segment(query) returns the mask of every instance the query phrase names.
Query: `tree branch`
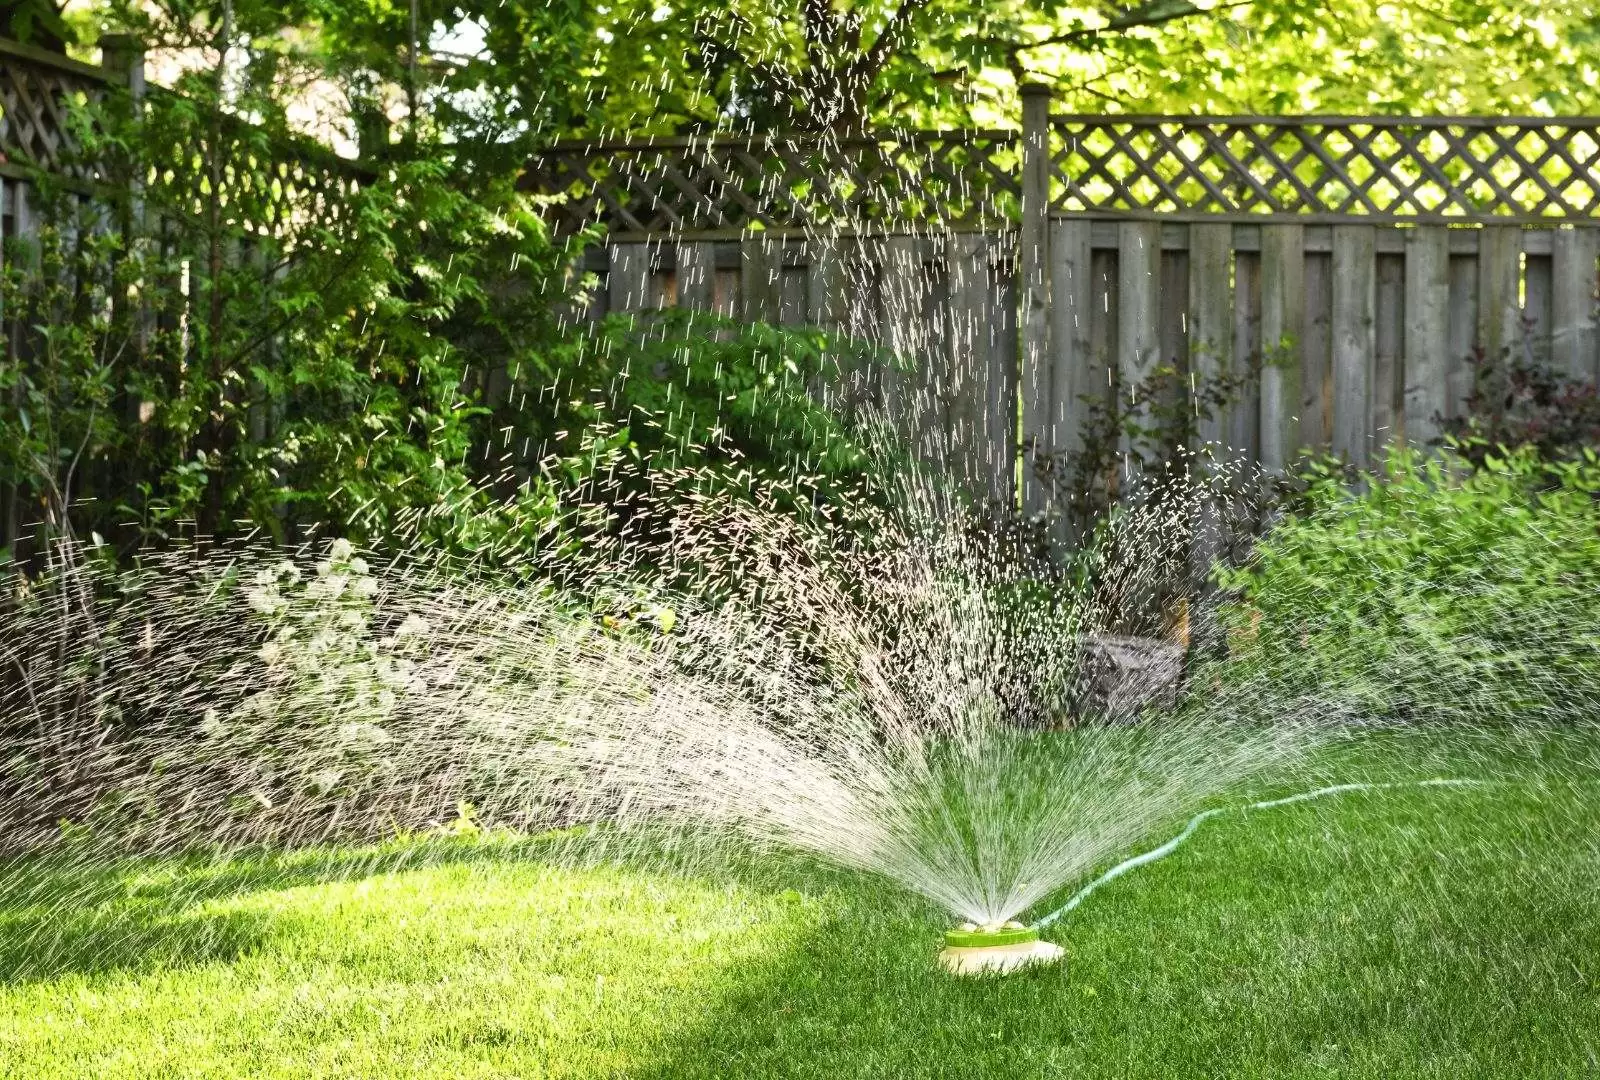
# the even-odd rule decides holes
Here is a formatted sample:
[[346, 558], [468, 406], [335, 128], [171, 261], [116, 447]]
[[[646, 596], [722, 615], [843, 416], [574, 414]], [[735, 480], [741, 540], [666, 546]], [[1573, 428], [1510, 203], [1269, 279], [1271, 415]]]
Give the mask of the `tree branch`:
[[909, 30], [911, 22], [917, 13], [928, 4], [928, 0], [902, 0], [899, 5], [874, 42], [851, 67], [854, 76], [869, 84], [876, 78], [900, 44], [900, 37]]
[[829, 0], [804, 0], [804, 33], [808, 62], [812, 70], [819, 70], [827, 64], [826, 52], [835, 37]]
[[1199, 7], [1189, 0], [1149, 0], [1139, 7], [1119, 15], [1100, 26], [1084, 27], [1028, 42], [1016, 42], [997, 38], [983, 39], [987, 43], [1004, 46], [1009, 57], [1047, 45], [1070, 44], [1110, 33], [1119, 33], [1138, 28], [1157, 26], [1198, 15], [1207, 15], [1250, 5], [1255, 0], [1231, 0], [1206, 8]]
[[756, 27], [740, 13], [730, 10], [726, 14], [736, 25], [732, 34], [717, 46], [723, 49], [742, 66], [758, 79], [766, 81], [779, 88], [781, 93], [792, 98], [799, 95], [801, 88], [795, 76], [777, 64], [750, 59], [737, 43], [740, 33], [755, 36]]

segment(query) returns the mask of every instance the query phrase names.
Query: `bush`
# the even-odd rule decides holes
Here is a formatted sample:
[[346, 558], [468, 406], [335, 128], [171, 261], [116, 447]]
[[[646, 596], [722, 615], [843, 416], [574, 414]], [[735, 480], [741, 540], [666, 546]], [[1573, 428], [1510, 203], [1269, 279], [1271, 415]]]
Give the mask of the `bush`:
[[1245, 567], [1216, 571], [1217, 580], [1240, 597], [1224, 611], [1232, 652], [1248, 672], [1267, 671], [1287, 695], [1342, 695], [1370, 715], [1421, 719], [1574, 718], [1591, 709], [1600, 692], [1600, 456], [1588, 449], [1567, 461], [1548, 461], [1528, 447], [1505, 455], [1484, 454], [1473, 471], [1454, 453], [1431, 459], [1404, 452], [1394, 454], [1380, 478], [1352, 487], [1330, 468], [1313, 473], [1301, 507], [1264, 536]]
[[1478, 467], [1486, 457], [1504, 453], [1506, 448], [1533, 447], [1545, 459], [1566, 460], [1581, 456], [1583, 449], [1600, 449], [1600, 392], [1591, 380], [1568, 378], [1532, 359], [1512, 359], [1500, 364], [1490, 363], [1480, 354], [1474, 357], [1474, 390], [1467, 398], [1465, 415], [1444, 420], [1443, 430], [1461, 455]]

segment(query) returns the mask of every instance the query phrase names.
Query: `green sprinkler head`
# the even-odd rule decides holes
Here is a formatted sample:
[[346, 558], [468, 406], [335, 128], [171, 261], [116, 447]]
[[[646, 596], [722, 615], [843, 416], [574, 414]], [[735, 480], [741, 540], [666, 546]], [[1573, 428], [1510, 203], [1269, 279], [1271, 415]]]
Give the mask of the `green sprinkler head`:
[[944, 934], [945, 947], [939, 955], [939, 963], [954, 975], [971, 975], [991, 972], [1003, 974], [1034, 964], [1056, 962], [1065, 955], [1061, 947], [1041, 940], [1037, 929], [1027, 927], [1017, 921], [1002, 924], [979, 927], [969, 922]]

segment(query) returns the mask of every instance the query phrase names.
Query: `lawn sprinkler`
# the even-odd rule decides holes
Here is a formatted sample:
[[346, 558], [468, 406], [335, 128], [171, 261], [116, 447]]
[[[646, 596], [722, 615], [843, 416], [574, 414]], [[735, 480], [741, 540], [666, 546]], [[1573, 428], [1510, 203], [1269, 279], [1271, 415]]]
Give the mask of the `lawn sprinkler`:
[[1031, 965], [1057, 962], [1066, 954], [1060, 946], [1041, 940], [1038, 929], [1014, 921], [980, 927], [968, 922], [944, 934], [945, 948], [939, 953], [939, 962], [949, 972], [956, 975], [973, 975], [985, 973], [1005, 974]]

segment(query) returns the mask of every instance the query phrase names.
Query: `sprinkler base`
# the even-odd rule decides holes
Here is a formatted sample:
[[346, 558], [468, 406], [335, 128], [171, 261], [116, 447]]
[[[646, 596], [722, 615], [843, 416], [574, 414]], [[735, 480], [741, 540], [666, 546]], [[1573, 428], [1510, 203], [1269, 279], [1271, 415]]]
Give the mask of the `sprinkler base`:
[[1060, 946], [1040, 940], [1037, 931], [1030, 928], [1017, 927], [986, 931], [950, 931], [945, 936], [945, 947], [938, 956], [939, 964], [952, 974], [960, 976], [989, 973], [1002, 974], [1038, 964], [1053, 963], [1064, 957], [1065, 951]]

